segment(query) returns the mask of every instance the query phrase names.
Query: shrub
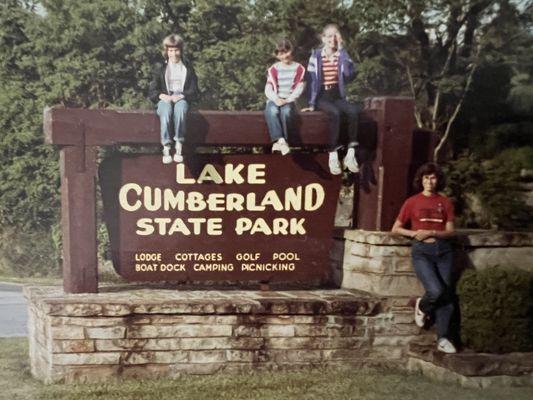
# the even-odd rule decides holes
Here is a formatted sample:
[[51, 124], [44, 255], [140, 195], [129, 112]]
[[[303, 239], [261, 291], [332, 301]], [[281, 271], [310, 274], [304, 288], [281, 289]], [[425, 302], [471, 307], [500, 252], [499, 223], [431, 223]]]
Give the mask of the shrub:
[[0, 274], [4, 275], [22, 277], [45, 277], [60, 276], [60, 260], [61, 248], [60, 241], [59, 226], [55, 225], [48, 231], [39, 230], [25, 231], [13, 228], [4, 228], [0, 235]]
[[499, 156], [489, 160], [483, 160], [474, 155], [464, 155], [449, 163], [446, 168], [449, 195], [453, 198], [458, 216], [457, 222], [460, 226], [472, 228], [496, 228], [504, 230], [528, 230], [532, 229], [533, 213], [533, 208], [526, 204], [525, 194], [520, 182], [520, 169], [528, 168], [531, 163], [529, 159], [533, 154], [533, 148], [528, 147], [517, 149], [508, 149]]
[[517, 269], [506, 269], [495, 267], [480, 271], [466, 270], [460, 280], [457, 287], [460, 302], [462, 323], [461, 332], [462, 340], [465, 346], [479, 352], [500, 353], [519, 351], [533, 351], [533, 273]]

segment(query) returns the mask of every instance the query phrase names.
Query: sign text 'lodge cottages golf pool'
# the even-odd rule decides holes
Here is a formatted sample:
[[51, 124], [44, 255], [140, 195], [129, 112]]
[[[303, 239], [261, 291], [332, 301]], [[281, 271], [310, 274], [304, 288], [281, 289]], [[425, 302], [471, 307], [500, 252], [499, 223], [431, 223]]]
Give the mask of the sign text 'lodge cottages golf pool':
[[325, 283], [330, 277], [329, 258], [336, 206], [342, 178], [329, 174], [327, 154], [299, 154], [286, 156], [274, 155], [234, 155], [198, 154], [187, 157], [184, 163], [162, 165], [160, 155], [118, 155], [103, 162], [100, 169], [106, 223], [109, 228], [114, 265], [118, 273], [129, 281], [249, 281]]

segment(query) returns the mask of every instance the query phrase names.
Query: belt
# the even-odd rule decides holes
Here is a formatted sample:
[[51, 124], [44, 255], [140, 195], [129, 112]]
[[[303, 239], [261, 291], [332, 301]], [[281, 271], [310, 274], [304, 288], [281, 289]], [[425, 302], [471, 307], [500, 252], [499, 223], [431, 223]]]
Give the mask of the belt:
[[328, 91], [334, 89], [338, 87], [338, 84], [333, 84], [331, 85], [323, 85], [324, 90]]

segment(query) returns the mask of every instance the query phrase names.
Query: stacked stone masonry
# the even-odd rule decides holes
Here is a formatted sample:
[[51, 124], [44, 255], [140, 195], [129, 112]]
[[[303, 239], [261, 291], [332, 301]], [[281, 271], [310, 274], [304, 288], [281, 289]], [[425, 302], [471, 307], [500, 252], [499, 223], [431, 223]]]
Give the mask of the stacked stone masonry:
[[[331, 257], [332, 263], [336, 267], [334, 274], [337, 283], [345, 289], [359, 290], [388, 298], [390, 315], [394, 323], [384, 324], [381, 331], [375, 328], [378, 333], [386, 335], [373, 339], [374, 351], [383, 341], [387, 346], [403, 345], [410, 349], [406, 353], [405, 348], [383, 355], [391, 357], [400, 354], [405, 363], [401, 365], [412, 371], [417, 371], [439, 380], [459, 383], [464, 386], [473, 387], [483, 387], [493, 385], [531, 385], [533, 381], [532, 363], [524, 360], [532, 354], [505, 356], [504, 361], [497, 356], [460, 353], [453, 356], [435, 352], [435, 337], [433, 333], [425, 331], [415, 332], [412, 313], [415, 298], [422, 294], [423, 290], [414, 273], [410, 257], [410, 243], [407, 239], [394, 236], [387, 232], [374, 232], [359, 230], [338, 230]], [[480, 270], [487, 268], [519, 268], [533, 272], [533, 233], [519, 232], [473, 231], [459, 231], [455, 241], [456, 254], [454, 264], [458, 277], [465, 268]], [[439, 362], [412, 351], [420, 342], [424, 343], [426, 351], [436, 356]], [[468, 371], [463, 368], [457, 368], [460, 362], [474, 370]], [[508, 369], [499, 369], [503, 363]], [[408, 335], [410, 329], [415, 335]], [[509, 373], [518, 370], [519, 374]]]
[[[138, 377], [145, 378], [172, 377], [184, 374], [205, 374], [259, 370], [293, 369], [302, 367], [351, 365], [358, 366], [381, 365], [405, 367], [409, 359], [409, 344], [424, 338], [434, 348], [434, 333], [420, 330], [413, 322], [413, 300], [423, 292], [412, 270], [409, 254], [409, 241], [385, 233], [346, 230], [339, 233], [331, 254], [335, 280], [342, 289], [333, 290], [251, 291], [229, 290], [225, 291], [142, 289], [130, 286], [101, 288], [101, 293], [84, 295], [66, 294], [59, 287], [26, 287], [25, 291], [29, 306], [29, 330], [31, 369], [34, 376], [46, 382], [82, 382], [107, 380], [118, 377]], [[458, 238], [459, 257], [467, 266], [480, 269], [496, 265], [531, 268], [531, 264], [523, 262], [533, 258], [533, 234], [517, 234], [469, 232]]]
[[[342, 288], [360, 290], [382, 296], [395, 297], [409, 296], [416, 297], [422, 294], [423, 290], [414, 273], [410, 256], [410, 242], [405, 238], [394, 236], [387, 232], [375, 232], [359, 230], [338, 230], [332, 259], [336, 261], [337, 269], [334, 275]], [[533, 271], [533, 264], [529, 260], [533, 259], [533, 233], [520, 232], [472, 231], [460, 231], [455, 239], [456, 255], [455, 266], [458, 271], [467, 268], [483, 269], [493, 267], [507, 268], [512, 267]]]
[[[222, 372], [282, 369], [315, 366], [353, 365], [357, 366], [399, 362], [405, 357], [406, 345], [419, 332], [408, 315], [409, 305], [351, 290], [290, 291], [280, 292], [232, 291], [184, 291], [147, 289], [103, 291], [96, 295], [66, 295], [59, 288], [29, 287], [25, 289], [30, 306], [30, 351], [32, 374], [45, 382], [75, 382], [107, 380], [113, 377], [171, 377], [183, 374], [207, 374]], [[405, 309], [407, 313], [393, 313]]]

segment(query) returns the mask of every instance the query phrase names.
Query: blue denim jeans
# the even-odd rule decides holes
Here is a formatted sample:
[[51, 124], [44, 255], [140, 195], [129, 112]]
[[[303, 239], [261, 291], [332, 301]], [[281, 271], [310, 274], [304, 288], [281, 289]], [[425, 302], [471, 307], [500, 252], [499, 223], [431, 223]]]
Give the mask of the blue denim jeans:
[[358, 129], [359, 115], [360, 111], [358, 106], [350, 103], [340, 97], [338, 89], [334, 89], [327, 91], [321, 91], [317, 99], [315, 109], [323, 111], [329, 116], [329, 130], [328, 151], [334, 151], [344, 146], [343, 145], [340, 131], [342, 119], [347, 120], [348, 124], [348, 132], [347, 138], [348, 148], [355, 147], [358, 145]]
[[274, 142], [281, 138], [288, 140], [290, 125], [295, 113], [295, 109], [294, 102], [288, 103], [278, 107], [274, 102], [269, 100], [266, 105], [264, 113], [267, 124], [270, 137], [273, 143]]
[[434, 314], [437, 334], [437, 338], [447, 337], [451, 319], [454, 310], [453, 301], [453, 284], [452, 280], [453, 264], [453, 248], [448, 240], [439, 239], [434, 243], [428, 243], [417, 241], [412, 242], [412, 259], [415, 272], [425, 289], [425, 293], [420, 303], [420, 308], [422, 312], [429, 315]]
[[174, 142], [184, 142], [186, 130], [186, 116], [189, 106], [186, 100], [182, 99], [175, 103], [167, 102], [160, 100], [157, 105], [157, 114], [160, 120], [160, 131], [161, 143], [163, 146], [171, 144], [171, 128], [173, 125], [174, 131]]

